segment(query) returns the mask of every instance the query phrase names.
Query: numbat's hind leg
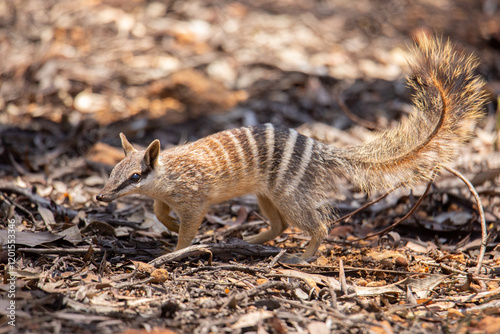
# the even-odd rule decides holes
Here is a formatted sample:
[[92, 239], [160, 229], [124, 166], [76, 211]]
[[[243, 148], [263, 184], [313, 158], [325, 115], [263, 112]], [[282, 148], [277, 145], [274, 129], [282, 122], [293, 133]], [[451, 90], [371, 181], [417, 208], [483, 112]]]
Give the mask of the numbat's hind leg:
[[259, 207], [264, 216], [268, 219], [270, 223], [270, 227], [269, 229], [258, 234], [253, 236], [245, 237], [244, 240], [250, 243], [254, 244], [258, 244], [263, 243], [269, 241], [273, 239], [279, 235], [286, 229], [288, 225], [274, 204], [267, 198], [262, 196], [258, 196], [258, 201]]
[[323, 237], [311, 235], [311, 239], [308, 246], [307, 246], [305, 251], [301, 256], [302, 259], [307, 259], [314, 256], [316, 253], [319, 247], [322, 243], [323, 242], [325, 237]]

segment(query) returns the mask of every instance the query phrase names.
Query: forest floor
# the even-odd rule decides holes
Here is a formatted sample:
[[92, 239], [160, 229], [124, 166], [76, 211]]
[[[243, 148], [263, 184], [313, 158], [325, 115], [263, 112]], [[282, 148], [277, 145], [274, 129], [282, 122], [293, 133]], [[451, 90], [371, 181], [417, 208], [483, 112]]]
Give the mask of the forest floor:
[[[0, 333], [340, 333], [500, 333], [500, 250], [498, 246], [500, 223], [500, 4], [499, 0], [387, 1], [279, 1], [7, 0], [0, 2], [0, 223], [1, 263]], [[482, 234], [477, 204], [466, 184], [447, 170], [439, 174], [416, 210], [406, 221], [382, 235], [361, 239], [386, 228], [406, 215], [425, 192], [426, 184], [396, 192], [351, 217], [334, 224], [312, 263], [285, 264], [283, 252], [302, 254], [309, 239], [301, 230], [290, 228], [266, 245], [249, 245], [240, 239], [268, 228], [253, 196], [240, 197], [211, 207], [190, 249], [159, 259], [174, 248], [178, 238], [156, 220], [151, 199], [132, 195], [106, 205], [95, 201], [113, 166], [124, 157], [118, 135], [122, 131], [134, 145], [145, 147], [158, 138], [164, 149], [226, 129], [269, 122], [296, 129], [342, 147], [370, 140], [374, 129], [393, 128], [412, 113], [411, 90], [406, 84], [412, 39], [419, 30], [437, 34], [456, 43], [458, 49], [475, 53], [480, 59], [479, 74], [485, 78], [488, 97], [486, 112], [452, 166], [474, 184], [484, 208], [487, 234], [485, 255], [478, 270]], [[334, 202], [341, 217], [383, 194], [365, 195], [341, 179]]]

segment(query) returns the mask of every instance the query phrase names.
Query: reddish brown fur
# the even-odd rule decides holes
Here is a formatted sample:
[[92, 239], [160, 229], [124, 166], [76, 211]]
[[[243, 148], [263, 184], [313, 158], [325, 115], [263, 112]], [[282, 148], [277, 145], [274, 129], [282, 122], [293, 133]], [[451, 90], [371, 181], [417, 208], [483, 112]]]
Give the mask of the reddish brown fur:
[[[160, 221], [171, 230], [180, 233], [176, 249], [184, 248], [191, 243], [208, 208], [212, 204], [250, 193], [257, 195], [260, 210], [270, 220], [270, 229], [246, 240], [253, 243], [260, 243], [273, 239], [291, 224], [309, 233], [311, 241], [302, 257], [306, 258], [314, 255], [326, 235], [331, 216], [327, 203], [332, 192], [336, 191], [335, 177], [344, 176], [366, 191], [383, 188], [392, 188], [401, 184], [410, 186], [429, 177], [432, 172], [453, 160], [459, 144], [470, 136], [471, 128], [480, 116], [484, 101], [481, 91], [482, 81], [473, 74], [477, 64], [476, 59], [456, 53], [450, 44], [423, 35], [418, 38], [417, 61], [412, 65], [413, 75], [409, 81], [416, 91], [414, 98], [416, 109], [407, 122], [395, 129], [382, 132], [371, 142], [347, 149], [338, 149], [298, 134], [295, 130], [277, 129], [270, 125], [229, 130], [160, 153], [159, 141], [154, 141], [145, 151], [137, 152], [122, 134], [122, 145], [127, 155], [113, 170], [98, 199], [108, 201], [132, 193], [144, 194], [155, 199], [154, 211]], [[180, 219], [180, 225], [169, 215], [172, 208]]]

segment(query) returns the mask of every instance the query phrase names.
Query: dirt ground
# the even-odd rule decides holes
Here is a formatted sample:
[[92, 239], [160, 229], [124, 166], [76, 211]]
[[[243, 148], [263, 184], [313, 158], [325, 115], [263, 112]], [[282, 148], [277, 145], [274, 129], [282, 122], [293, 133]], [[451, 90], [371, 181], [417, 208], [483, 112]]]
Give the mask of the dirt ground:
[[[5, 0], [0, 3], [0, 209], [1, 272], [0, 333], [486, 333], [500, 333], [500, 252], [498, 246], [500, 223], [500, 0], [375, 1], [301, 0], [256, 1], [36, 0]], [[402, 219], [426, 191], [427, 184], [395, 192], [362, 211], [334, 224], [313, 263], [285, 264], [284, 254], [303, 253], [309, 237], [292, 227], [265, 245], [249, 245], [240, 239], [268, 228], [253, 196], [237, 198], [211, 207], [190, 249], [183, 253], [157, 258], [174, 248], [178, 238], [155, 219], [152, 200], [132, 195], [106, 205], [95, 200], [114, 165], [124, 157], [118, 135], [122, 131], [133, 144], [143, 148], [157, 138], [164, 149], [229, 128], [266, 123], [295, 128], [341, 147], [369, 140], [373, 131], [393, 127], [412, 113], [411, 91], [406, 84], [412, 37], [421, 30], [456, 42], [457, 49], [475, 53], [480, 59], [479, 74], [485, 79], [488, 102], [484, 116], [452, 165], [474, 185], [483, 206], [487, 235], [482, 234], [477, 202], [461, 178], [443, 170], [411, 216], [389, 232], [362, 240]], [[383, 194], [366, 195], [342, 180], [333, 200], [341, 217]], [[482, 237], [487, 249], [478, 267]]]

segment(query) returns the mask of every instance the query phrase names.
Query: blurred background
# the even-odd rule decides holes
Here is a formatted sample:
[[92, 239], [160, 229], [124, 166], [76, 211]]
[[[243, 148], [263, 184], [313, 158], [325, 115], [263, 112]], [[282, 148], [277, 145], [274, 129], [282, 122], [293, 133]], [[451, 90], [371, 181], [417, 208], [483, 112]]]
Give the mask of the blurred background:
[[[383, 128], [389, 126], [411, 111], [410, 100], [411, 91], [406, 88], [408, 49], [415, 31], [422, 30], [441, 35], [478, 54], [483, 62], [479, 70], [487, 80], [493, 102], [500, 91], [500, 4], [496, 0], [378, 1], [252, 1], [34, 0], [5, 0], [0, 3], [0, 121], [1, 167], [13, 173], [12, 159], [28, 170], [57, 165], [62, 156], [83, 156], [99, 141], [119, 145], [117, 134], [122, 131], [135, 141], [145, 144], [155, 138], [170, 144], [195, 139], [226, 128], [268, 122], [293, 127], [314, 121], [327, 123], [342, 130], [354, 124], [339, 107], [339, 97], [354, 114]], [[51, 151], [50, 159], [27, 162], [31, 156], [46, 156]], [[490, 108], [490, 115], [497, 109], [494, 103]]]
[[[21, 186], [37, 184], [38, 193], [77, 208], [92, 206], [95, 196], [111, 167], [123, 157], [117, 133], [124, 132], [132, 142], [145, 146], [158, 137], [165, 148], [228, 128], [269, 122], [286, 127], [302, 127], [303, 133], [323, 136], [337, 145], [351, 145], [370, 139], [371, 130], [392, 127], [412, 112], [411, 91], [406, 85], [412, 38], [419, 30], [440, 35], [457, 43], [457, 49], [476, 53], [481, 59], [480, 73], [486, 80], [490, 102], [487, 107], [488, 114], [476, 131], [477, 137], [457, 162], [467, 169], [480, 168], [475, 174], [500, 168], [498, 129], [499, 125], [498, 98], [500, 91], [500, 2], [495, 0], [423, 1], [251, 1], [35, 0], [8, 0], [0, 2], [0, 175], [9, 179], [17, 176]], [[321, 123], [335, 127], [322, 134]], [[499, 174], [495, 172], [487, 177], [493, 179]]]

